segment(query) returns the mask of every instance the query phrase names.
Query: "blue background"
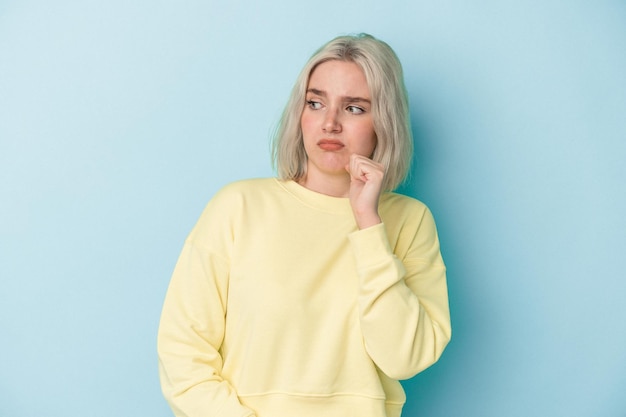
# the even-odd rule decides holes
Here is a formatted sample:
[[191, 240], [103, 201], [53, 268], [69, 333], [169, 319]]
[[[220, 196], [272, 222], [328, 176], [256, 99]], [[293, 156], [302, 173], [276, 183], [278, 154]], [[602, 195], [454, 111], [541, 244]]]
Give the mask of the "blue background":
[[405, 384], [409, 398], [404, 415], [433, 417], [572, 416], [626, 416], [626, 284], [623, 261], [626, 256], [626, 4], [622, 1], [390, 1], [244, 2], [190, 1], [0, 0], [0, 417], [170, 416], [158, 384], [155, 338], [162, 300], [181, 245], [207, 200], [221, 185], [241, 178], [271, 176], [268, 140], [300, 67], [317, 47], [338, 34], [366, 31], [392, 44], [403, 62], [410, 95], [417, 153], [412, 180], [402, 191], [425, 201], [435, 213], [447, 264], [454, 332], [452, 341], [440, 362]]

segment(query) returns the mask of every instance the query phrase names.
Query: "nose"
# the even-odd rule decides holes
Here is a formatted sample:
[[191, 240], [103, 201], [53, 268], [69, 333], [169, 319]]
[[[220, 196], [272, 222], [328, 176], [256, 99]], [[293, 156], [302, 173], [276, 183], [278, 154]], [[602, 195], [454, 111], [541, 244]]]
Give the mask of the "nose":
[[322, 128], [325, 133], [336, 133], [341, 131], [341, 124], [339, 119], [339, 115], [337, 110], [330, 108], [326, 112], [323, 121]]

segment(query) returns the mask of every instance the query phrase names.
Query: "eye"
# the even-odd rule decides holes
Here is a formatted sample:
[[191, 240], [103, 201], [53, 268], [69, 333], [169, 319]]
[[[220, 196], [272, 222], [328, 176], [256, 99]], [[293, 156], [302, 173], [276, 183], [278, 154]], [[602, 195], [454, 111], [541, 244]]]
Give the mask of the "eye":
[[347, 107], [347, 111], [352, 114], [360, 114], [365, 113], [365, 109], [362, 108], [357, 106], [352, 105]]
[[307, 100], [306, 102], [309, 108], [310, 108], [313, 110], [317, 110], [321, 108], [322, 106], [322, 104], [320, 102], [312, 100]]

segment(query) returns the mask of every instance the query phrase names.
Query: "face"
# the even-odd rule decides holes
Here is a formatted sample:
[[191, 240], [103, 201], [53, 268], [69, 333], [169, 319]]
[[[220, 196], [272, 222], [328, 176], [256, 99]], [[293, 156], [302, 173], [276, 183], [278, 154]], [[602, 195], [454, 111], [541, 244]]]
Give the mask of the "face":
[[325, 176], [349, 176], [345, 168], [349, 161], [350, 155], [354, 153], [368, 157], [372, 156], [377, 143], [372, 114], [371, 97], [364, 73], [356, 63], [333, 60], [318, 65], [310, 75], [306, 96], [306, 104], [301, 117], [301, 125], [305, 150], [307, 154], [307, 179], [314, 175], [321, 179]]

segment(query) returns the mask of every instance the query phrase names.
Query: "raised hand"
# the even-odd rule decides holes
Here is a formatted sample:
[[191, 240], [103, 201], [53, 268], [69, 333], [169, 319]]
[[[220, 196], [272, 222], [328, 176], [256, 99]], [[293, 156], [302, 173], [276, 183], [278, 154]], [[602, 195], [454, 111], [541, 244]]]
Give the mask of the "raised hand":
[[381, 219], [378, 213], [378, 203], [382, 188], [384, 176], [384, 166], [362, 155], [352, 154], [350, 158], [349, 164], [345, 167], [349, 174], [351, 179], [349, 193], [349, 200], [359, 229], [363, 229], [381, 223]]

